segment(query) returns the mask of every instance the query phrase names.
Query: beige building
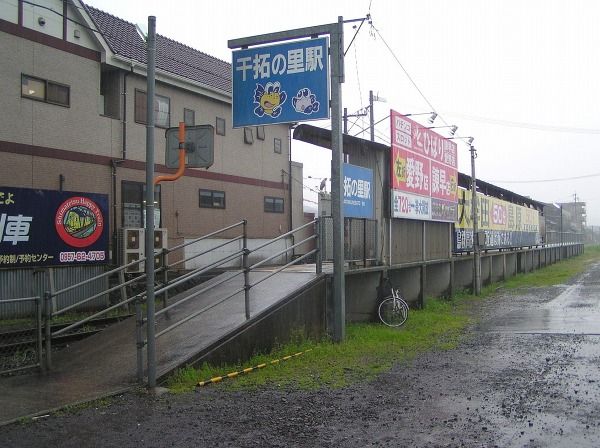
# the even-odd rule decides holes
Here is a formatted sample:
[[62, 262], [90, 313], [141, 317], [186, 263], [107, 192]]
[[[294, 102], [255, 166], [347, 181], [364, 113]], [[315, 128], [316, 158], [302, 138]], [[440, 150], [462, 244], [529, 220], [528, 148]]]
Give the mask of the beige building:
[[[3, 101], [0, 123], [0, 186], [101, 193], [109, 195], [111, 245], [113, 249], [119, 227], [144, 227], [144, 198], [146, 135], [146, 64], [145, 43], [135, 25], [77, 1], [47, 0], [0, 0], [0, 91]], [[210, 232], [247, 218], [249, 237], [258, 239], [274, 237], [289, 230], [292, 224], [290, 181], [290, 131], [287, 125], [231, 129], [231, 65], [160, 35], [157, 39], [155, 158], [157, 175], [175, 172], [165, 167], [165, 130], [183, 121], [188, 125], [209, 124], [215, 127], [214, 164], [208, 169], [186, 169], [184, 177], [177, 181], [159, 184], [156, 195], [158, 224], [167, 230], [171, 244]], [[293, 194], [301, 217], [302, 192]], [[295, 165], [294, 169], [302, 180], [301, 167]]]

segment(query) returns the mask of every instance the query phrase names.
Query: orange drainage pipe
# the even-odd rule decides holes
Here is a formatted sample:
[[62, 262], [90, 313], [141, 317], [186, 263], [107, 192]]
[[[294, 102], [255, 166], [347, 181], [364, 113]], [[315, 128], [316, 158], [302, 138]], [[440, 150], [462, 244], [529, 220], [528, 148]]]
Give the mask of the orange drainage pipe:
[[178, 179], [183, 176], [185, 169], [185, 123], [180, 121], [179, 126], [178, 138], [179, 140], [179, 162], [178, 169], [175, 174], [169, 175], [165, 175], [159, 176], [154, 179], [154, 186], [164, 181], [174, 181]]

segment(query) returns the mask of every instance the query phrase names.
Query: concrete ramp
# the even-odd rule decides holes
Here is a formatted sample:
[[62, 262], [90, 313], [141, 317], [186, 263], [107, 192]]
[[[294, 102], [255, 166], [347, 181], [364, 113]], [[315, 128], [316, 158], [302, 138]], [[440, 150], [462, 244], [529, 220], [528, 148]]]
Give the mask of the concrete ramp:
[[[235, 356], [239, 358], [272, 340], [272, 335], [265, 334], [265, 327], [257, 324], [279, 320], [268, 317], [274, 312], [292, 303], [291, 318], [297, 323], [285, 323], [287, 328], [304, 325], [302, 313], [317, 313], [316, 318], [324, 321], [325, 317], [324, 276], [315, 274], [313, 265], [284, 271], [264, 281], [251, 289], [250, 300], [251, 320], [245, 320], [244, 293], [239, 293], [157, 339], [157, 376], [162, 379], [180, 366], [203, 359], [222, 360]], [[54, 354], [52, 371], [45, 374], [34, 374], [0, 378], [0, 425], [22, 417], [37, 415], [68, 405], [118, 393], [136, 385], [135, 320], [130, 318]], [[222, 284], [189, 300], [157, 319], [157, 332], [190, 315], [217, 302], [243, 286], [243, 275], [227, 272], [170, 299], [169, 304], [179, 301], [212, 283], [225, 280]], [[321, 285], [317, 297], [313, 291], [310, 301], [322, 302], [323, 306], [316, 310], [292, 302], [317, 285]], [[271, 272], [267, 269], [250, 273], [251, 284], [268, 276]], [[251, 331], [259, 332], [243, 344], [244, 335]], [[233, 341], [238, 347], [231, 348]]]

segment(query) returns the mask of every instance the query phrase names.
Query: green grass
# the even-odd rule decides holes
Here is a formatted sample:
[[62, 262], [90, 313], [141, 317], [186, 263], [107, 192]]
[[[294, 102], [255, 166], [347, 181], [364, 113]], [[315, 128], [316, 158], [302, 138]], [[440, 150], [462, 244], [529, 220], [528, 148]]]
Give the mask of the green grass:
[[417, 353], [435, 348], [448, 349], [456, 346], [469, 320], [465, 305], [471, 298], [467, 296], [453, 300], [429, 299], [424, 310], [411, 310], [407, 324], [397, 329], [378, 324], [348, 324], [345, 343], [337, 344], [327, 341], [300, 341], [280, 346], [269, 354], [255, 356], [243, 365], [231, 365], [220, 367], [205, 365], [198, 369], [187, 368], [179, 371], [167, 383], [173, 392], [185, 392], [193, 389], [198, 382], [256, 365], [309, 349], [305, 354], [224, 382], [223, 386], [231, 388], [253, 388], [268, 385], [306, 389], [315, 389], [326, 386], [336, 388], [372, 378], [378, 374], [389, 370], [394, 363], [407, 360]]
[[204, 387], [223, 387], [231, 389], [252, 389], [264, 386], [285, 387], [313, 390], [324, 387], [338, 388], [361, 381], [370, 380], [379, 374], [390, 370], [394, 363], [407, 361], [417, 354], [435, 349], [442, 350], [455, 348], [465, 334], [466, 327], [472, 320], [473, 305], [495, 293], [500, 288], [515, 288], [531, 286], [545, 286], [562, 283], [584, 270], [589, 263], [600, 260], [600, 247], [587, 247], [584, 255], [555, 264], [529, 274], [518, 275], [505, 282], [485, 286], [478, 298], [467, 292], [460, 292], [451, 299], [427, 299], [424, 310], [411, 310], [406, 324], [399, 329], [390, 328], [378, 323], [358, 324], [348, 324], [346, 339], [343, 343], [335, 344], [329, 341], [309, 341], [296, 337], [294, 342], [280, 346], [268, 354], [257, 355], [243, 365], [212, 366], [205, 364], [198, 369], [189, 368], [181, 369], [169, 379], [168, 386], [175, 394], [193, 390], [198, 381], [205, 381], [216, 376], [221, 376], [305, 350], [310, 351], [292, 359], [231, 379], [227, 379], [217, 385], [209, 385]]
[[571, 258], [530, 273], [517, 275], [508, 279], [504, 282], [502, 282], [502, 286], [508, 289], [514, 289], [524, 287], [537, 287], [550, 286], [565, 283], [574, 276], [582, 272], [588, 264], [600, 259], [600, 246], [589, 246], [585, 248], [585, 253], [577, 257]]

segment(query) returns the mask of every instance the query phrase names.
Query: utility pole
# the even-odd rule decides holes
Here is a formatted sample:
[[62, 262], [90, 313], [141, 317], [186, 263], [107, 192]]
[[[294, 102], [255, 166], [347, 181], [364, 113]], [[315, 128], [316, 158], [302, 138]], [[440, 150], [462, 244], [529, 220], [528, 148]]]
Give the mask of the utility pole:
[[352, 114], [348, 114], [347, 112], [347, 108], [344, 108], [343, 113], [343, 132], [344, 134], [348, 134], [348, 118], [351, 117], [362, 117], [366, 116], [366, 112], [363, 112], [359, 111], [356, 113]]
[[481, 294], [481, 275], [480, 252], [478, 237], [478, 213], [477, 209], [476, 186], [475, 161], [477, 154], [474, 146], [470, 144], [471, 162], [471, 179], [472, 199], [473, 239], [474, 266], [473, 271], [473, 290], [476, 296]]
[[375, 133], [374, 124], [374, 114], [373, 103], [374, 101], [373, 96], [373, 92], [371, 89], [369, 92], [369, 106], [370, 128], [370, 141], [374, 142], [375, 140], [375, 136], [374, 131]]

